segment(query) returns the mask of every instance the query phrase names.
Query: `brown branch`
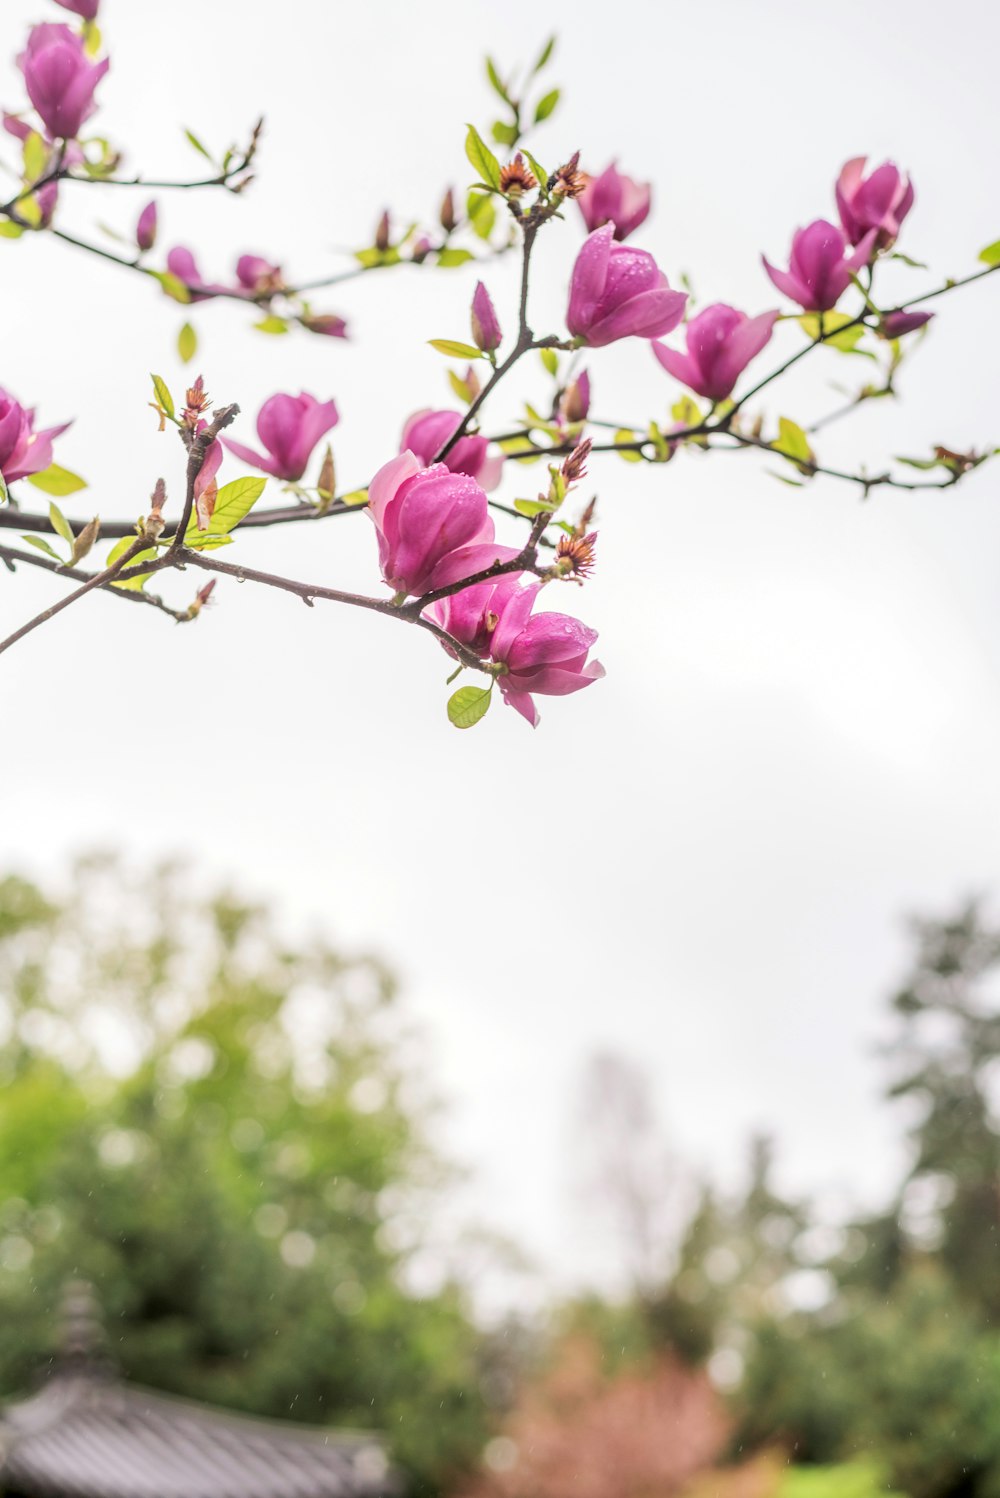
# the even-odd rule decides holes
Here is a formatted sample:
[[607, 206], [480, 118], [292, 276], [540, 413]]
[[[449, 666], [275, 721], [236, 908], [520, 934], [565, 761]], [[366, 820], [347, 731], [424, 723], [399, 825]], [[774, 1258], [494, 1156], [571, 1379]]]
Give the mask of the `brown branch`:
[[180, 434], [188, 448], [189, 456], [187, 467], [185, 500], [179, 525], [170, 543], [170, 550], [177, 551], [183, 544], [195, 503], [195, 486], [209, 448], [224, 428], [231, 424], [240, 411], [239, 405], [235, 403], [215, 411], [213, 421], [198, 433], [182, 426]]
[[114, 564], [100, 572], [90, 576], [82, 586], [55, 604], [48, 607], [0, 642], [0, 653], [3, 653], [30, 633], [95, 589], [104, 587], [124, 571], [131, 559], [141, 550], [149, 546], [149, 538], [144, 534], [138, 536]]
[[[19, 563], [30, 565], [76, 581], [88, 582], [96, 575], [84, 569], [62, 564], [37, 553], [30, 553], [17, 548], [0, 545], [0, 558], [12, 572]], [[159, 596], [136, 590], [124, 590], [112, 582], [101, 584], [102, 590], [117, 598], [134, 603], [147, 605], [167, 614], [177, 622], [188, 622], [187, 611], [171, 609]]]

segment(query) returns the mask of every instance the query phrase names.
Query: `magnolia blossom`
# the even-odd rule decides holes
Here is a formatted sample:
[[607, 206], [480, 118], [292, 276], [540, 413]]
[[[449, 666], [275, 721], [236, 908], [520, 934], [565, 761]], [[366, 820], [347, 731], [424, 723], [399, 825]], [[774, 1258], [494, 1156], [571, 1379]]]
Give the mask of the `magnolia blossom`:
[[663, 368], [694, 391], [713, 401], [725, 400], [731, 393], [741, 373], [769, 341], [778, 313], [772, 310], [753, 318], [727, 304], [715, 304], [705, 308], [686, 325], [687, 353], [680, 353], [654, 342], [652, 351]]
[[158, 214], [156, 200], [149, 202], [140, 213], [136, 228], [136, 241], [140, 251], [147, 251], [154, 246], [156, 237]]
[[582, 689], [606, 674], [600, 662], [587, 660], [588, 652], [597, 639], [597, 632], [572, 617], [558, 613], [530, 614], [540, 586], [536, 584], [516, 590], [506, 602], [492, 635], [491, 658], [506, 665], [506, 672], [498, 677], [498, 684], [505, 701], [536, 727], [539, 717], [532, 694], [565, 695]]
[[900, 310], [885, 314], [878, 330], [886, 337], [892, 339], [899, 338], [924, 326], [936, 315], [926, 311], [910, 311]]
[[335, 426], [340, 416], [333, 400], [323, 403], [304, 393], [297, 396], [278, 393], [266, 400], [257, 416], [256, 429], [261, 442], [267, 451], [267, 457], [231, 439], [221, 439], [230, 452], [249, 464], [280, 479], [295, 483], [302, 477], [314, 449], [323, 436]]
[[890, 246], [897, 237], [903, 220], [913, 205], [914, 191], [909, 179], [891, 162], [884, 163], [865, 177], [863, 172], [868, 158], [858, 157], [847, 162], [841, 172], [836, 185], [836, 200], [844, 232], [852, 244], [859, 244], [872, 228], [877, 232], [876, 246], [881, 249]]
[[[400, 443], [400, 453], [409, 450], [420, 458], [425, 466], [434, 463], [438, 453], [452, 435], [463, 419], [459, 413], [443, 410], [424, 409], [411, 415], [404, 426]], [[502, 454], [488, 455], [488, 440], [477, 435], [461, 437], [441, 461], [452, 472], [469, 474], [487, 491], [494, 489], [500, 480], [503, 461]]]
[[[481, 657], [488, 657], [494, 631], [503, 608], [520, 586], [521, 572], [508, 572], [495, 579], [479, 583], [437, 601], [426, 609], [424, 614]], [[443, 587], [486, 570], [495, 563], [513, 561], [519, 554], [517, 549], [493, 543], [479, 543], [453, 551], [435, 570], [435, 587]], [[454, 654], [450, 647], [445, 645], [448, 654]]]
[[220, 283], [209, 283], [204, 281], [194, 255], [190, 249], [184, 246], [175, 246], [169, 250], [166, 259], [166, 269], [184, 283], [191, 295], [191, 301], [204, 300], [216, 295], [228, 292], [232, 289]]
[[57, 4], [89, 21], [95, 20], [99, 9], [99, 0], [56, 0]]
[[32, 27], [25, 52], [18, 59], [30, 100], [52, 138], [73, 140], [96, 107], [93, 97], [97, 85], [109, 70], [109, 59], [96, 63], [87, 58], [82, 39], [63, 23], [44, 23]]
[[588, 229], [592, 231], [610, 223], [613, 227], [614, 237], [618, 242], [627, 239], [647, 218], [651, 205], [651, 188], [649, 184], [641, 184], [618, 172], [616, 164], [612, 163], [604, 172], [595, 177], [582, 173], [586, 186], [576, 199]]
[[258, 255], [244, 254], [237, 260], [236, 273], [239, 287], [251, 293], [273, 292], [282, 289], [283, 285], [281, 267]]
[[[468, 474], [454, 473], [441, 463], [425, 468], [414, 453], [407, 450], [384, 465], [370, 482], [367, 512], [376, 526], [381, 570], [384, 580], [398, 594], [419, 596], [445, 583], [440, 580], [458, 581], [445, 565], [456, 550], [493, 542], [494, 530], [484, 490]], [[473, 564], [460, 577], [483, 569]]]
[[788, 272], [779, 270], [762, 257], [767, 274], [775, 285], [806, 311], [824, 311], [833, 309], [850, 284], [852, 274], [858, 271], [869, 261], [877, 232], [873, 229], [867, 232], [852, 255], [847, 254], [847, 241], [842, 229], [824, 220], [818, 220], [803, 229], [797, 230], [793, 238]]
[[36, 432], [34, 428], [35, 414], [33, 409], [22, 407], [13, 396], [0, 388], [0, 472], [8, 484], [28, 475], [41, 472], [53, 463], [52, 443], [56, 438], [68, 429], [69, 423]]
[[624, 337], [637, 336], [652, 339], [663, 336], [673, 330], [681, 320], [687, 295], [670, 289], [667, 279], [647, 252], [614, 243], [612, 225], [606, 225], [589, 235], [577, 257], [572, 276], [566, 324], [572, 334], [591, 346], [604, 346]]

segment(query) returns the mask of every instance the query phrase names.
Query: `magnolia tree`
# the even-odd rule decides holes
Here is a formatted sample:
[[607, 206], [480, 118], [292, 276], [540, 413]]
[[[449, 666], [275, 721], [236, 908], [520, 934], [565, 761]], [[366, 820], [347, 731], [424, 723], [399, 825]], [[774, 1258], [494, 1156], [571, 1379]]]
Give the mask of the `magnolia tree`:
[[[484, 683], [460, 685], [447, 702], [452, 723], [469, 728], [486, 714], [494, 689], [532, 725], [538, 722], [537, 696], [572, 694], [604, 675], [591, 653], [597, 634], [575, 615], [542, 607], [563, 584], [584, 584], [596, 564], [595, 500], [586, 496], [587, 465], [609, 453], [634, 463], [666, 464], [682, 453], [758, 449], [779, 460], [779, 478], [800, 486], [820, 476], [852, 484], [865, 496], [882, 485], [908, 490], [951, 487], [998, 449], [962, 452], [940, 444], [871, 472], [826, 467], [812, 445], [813, 433], [877, 397], [892, 396], [899, 365], [927, 332], [932, 300], [1000, 270], [1000, 241], [981, 252], [982, 267], [887, 305], [878, 274], [888, 260], [927, 270], [896, 247], [914, 199], [913, 184], [892, 164], [850, 159], [828, 191], [837, 213], [794, 231], [787, 257], [762, 258], [762, 296], [778, 304], [752, 314], [720, 302], [696, 310], [690, 290], [674, 289], [652, 255], [635, 242], [651, 209], [652, 190], [611, 166], [591, 175], [568, 143], [542, 152], [555, 169], [542, 166], [524, 140], [556, 111], [561, 92], [544, 82], [554, 43], [518, 79], [487, 60], [488, 79], [503, 107], [488, 133], [499, 156], [474, 126], [466, 127], [465, 152], [476, 178], [463, 193], [445, 190], [433, 222], [396, 227], [387, 212], [349, 266], [311, 283], [301, 283], [263, 253], [241, 254], [231, 280], [208, 280], [189, 246], [159, 250], [157, 190], [241, 191], [250, 186], [261, 127], [218, 159], [189, 131], [190, 146], [209, 164], [191, 181], [160, 181], [124, 170], [119, 148], [94, 132], [93, 120], [109, 66], [98, 25], [99, 0], [55, 0], [80, 22], [43, 21], [31, 28], [18, 59], [26, 96], [2, 122], [21, 149], [17, 190], [0, 208], [0, 236], [45, 235], [145, 277], [167, 296], [194, 309], [225, 298], [245, 302], [259, 330], [348, 338], [348, 321], [312, 300], [326, 288], [403, 264], [447, 268], [475, 261], [483, 267], [467, 312], [470, 340], [436, 339], [459, 410], [417, 409], [404, 426], [397, 453], [373, 452], [362, 487], [339, 491], [329, 434], [339, 421], [334, 400], [276, 391], [256, 414], [257, 447], [239, 438], [239, 404], [213, 405], [199, 374], [181, 400], [154, 374], [152, 407], [161, 432], [173, 427], [183, 446], [173, 475], [154, 482], [148, 511], [137, 523], [67, 517], [55, 501], [87, 486], [52, 458], [65, 425], [41, 426], [31, 405], [0, 389], [0, 529], [21, 533], [0, 549], [9, 572], [29, 564], [78, 584], [0, 643], [1, 653], [72, 604], [99, 590], [186, 623], [197, 620], [221, 576], [378, 613], [432, 635], [455, 665], [448, 682], [470, 670]], [[246, 529], [332, 522], [365, 513], [373, 526], [372, 573], [385, 587], [368, 595], [241, 565], [217, 555]], [[784, 415], [774, 425], [753, 407], [755, 399], [825, 345], [865, 361], [869, 376], [849, 400], [807, 427]], [[646, 345], [669, 379], [662, 411], [625, 425], [604, 419], [590, 392], [603, 347], [626, 339], [641, 359]], [[82, 187], [139, 190], [133, 243], [113, 249], [66, 231], [60, 218], [63, 196]], [[565, 241], [566, 306], [529, 309], [532, 253], [542, 232]], [[549, 406], [509, 416], [516, 373], [528, 356], [540, 357], [552, 382]], [[502, 253], [521, 257], [517, 306], [496, 308], [488, 288], [489, 264]], [[549, 458], [541, 488], [509, 505], [491, 497], [508, 463], [520, 473]], [[148, 585], [191, 571], [208, 575], [199, 590], [170, 601]], [[765, 353], [779, 323], [791, 324], [785, 351], [768, 365]], [[186, 363], [198, 350], [191, 321], [180, 330], [179, 353]], [[52, 498], [46, 509], [31, 505], [32, 488]], [[81, 566], [109, 540], [113, 543], [96, 564]], [[269, 483], [282, 497], [259, 503]]]

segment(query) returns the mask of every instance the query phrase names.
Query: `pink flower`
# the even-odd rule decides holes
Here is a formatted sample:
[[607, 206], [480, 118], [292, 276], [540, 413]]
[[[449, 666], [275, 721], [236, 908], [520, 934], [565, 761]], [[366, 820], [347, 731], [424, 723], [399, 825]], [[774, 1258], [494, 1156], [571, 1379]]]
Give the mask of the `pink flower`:
[[641, 184], [618, 172], [616, 164], [612, 164], [596, 178], [582, 173], [586, 186], [576, 199], [589, 231], [600, 228], [609, 223], [613, 225], [614, 237], [618, 242], [627, 239], [647, 218], [651, 205], [651, 189], [649, 184]]
[[82, 40], [63, 23], [43, 23], [32, 28], [25, 51], [18, 59], [30, 100], [52, 138], [74, 139], [96, 107], [93, 97], [97, 85], [110, 68], [109, 59], [93, 64], [86, 56]]
[[473, 339], [478, 348], [489, 353], [497, 349], [502, 341], [502, 333], [492, 301], [487, 290], [482, 282], [478, 282], [473, 296], [471, 308], [471, 327]]
[[272, 396], [265, 402], [258, 413], [256, 425], [258, 435], [268, 454], [263, 456], [240, 443], [227, 439], [221, 439], [230, 452], [249, 464], [280, 479], [296, 483], [302, 477], [315, 447], [322, 437], [335, 426], [339, 418], [336, 406], [332, 400], [322, 403], [306, 393], [295, 396], [280, 393]]
[[175, 246], [168, 253], [166, 259], [167, 270], [185, 284], [191, 294], [191, 301], [204, 300], [221, 293], [229, 292], [230, 288], [218, 283], [207, 283], [203, 279], [192, 251], [185, 246]]
[[333, 314], [310, 314], [300, 316], [299, 321], [301, 325], [309, 331], [320, 335], [341, 338], [348, 338], [346, 321], [340, 316]]
[[95, 20], [99, 9], [99, 0], [56, 0], [57, 4], [89, 21]]
[[913, 205], [914, 191], [911, 183], [892, 162], [883, 163], [866, 178], [864, 173], [867, 157], [858, 157], [847, 162], [841, 172], [836, 185], [836, 200], [844, 232], [852, 244], [858, 245], [872, 229], [877, 231], [876, 246], [881, 249], [890, 246], [898, 235], [903, 220]]
[[587, 654], [597, 638], [597, 632], [568, 615], [545, 612], [530, 616], [540, 585], [534, 584], [518, 590], [508, 599], [492, 635], [491, 658], [506, 665], [508, 670], [497, 679], [504, 700], [536, 727], [539, 717], [531, 694], [564, 695], [580, 690], [606, 674], [598, 661], [587, 662]]
[[28, 475], [40, 472], [49, 467], [53, 462], [52, 441], [64, 432], [71, 422], [37, 432], [34, 431], [34, 410], [22, 407], [8, 392], [0, 389], [0, 472], [8, 484]]
[[762, 257], [767, 274], [777, 287], [807, 311], [823, 311], [832, 309], [850, 284], [852, 273], [858, 271], [868, 262], [876, 236], [874, 228], [864, 236], [853, 255], [847, 256], [847, 242], [841, 229], [824, 220], [818, 220], [803, 229], [797, 230], [793, 238], [788, 272], [778, 270]]
[[273, 292], [282, 289], [283, 283], [281, 267], [272, 263], [260, 256], [245, 254], [239, 258], [236, 269], [237, 279], [240, 287], [251, 293]]
[[583, 369], [575, 380], [566, 387], [560, 399], [557, 420], [560, 424], [568, 423], [572, 424], [584, 422], [589, 414], [591, 395], [589, 373]]
[[158, 214], [156, 201], [151, 201], [145, 206], [140, 214], [136, 228], [136, 241], [139, 249], [144, 252], [150, 250], [155, 244]]
[[493, 541], [494, 528], [483, 489], [468, 475], [451, 472], [443, 463], [424, 468], [417, 456], [408, 450], [381, 467], [370, 484], [368, 512], [376, 526], [382, 577], [396, 593], [419, 596], [439, 585], [439, 579], [447, 575], [443, 562], [459, 549]]
[[[482, 658], [489, 655], [492, 637], [502, 611], [510, 597], [518, 590], [522, 574], [511, 572], [492, 580], [476, 584], [431, 604], [424, 614]], [[492, 543], [479, 543], [453, 551], [435, 570], [435, 587], [442, 587], [487, 569], [495, 562], [513, 561], [518, 555], [517, 549]], [[450, 655], [455, 655], [449, 646], [444, 646]]]
[[705, 308], [688, 323], [686, 330], [687, 353], [680, 353], [654, 342], [653, 351], [662, 367], [695, 392], [713, 401], [724, 400], [730, 395], [741, 373], [770, 339], [777, 312], [767, 312], [751, 319], [744, 313], [725, 304], [715, 304]]
[[[216, 477], [224, 455], [220, 441], [216, 439], [210, 444], [205, 453], [202, 464], [194, 484], [195, 513], [198, 530], [205, 530], [214, 511], [217, 494]], [[205, 423], [201, 422], [198, 429], [203, 431]]]
[[572, 276], [567, 321], [570, 332], [592, 346], [603, 346], [627, 336], [658, 338], [673, 330], [681, 320], [687, 296], [670, 289], [667, 279], [647, 252], [613, 243], [613, 226], [606, 225], [589, 235], [577, 257]]
[[899, 338], [924, 326], [932, 319], [935, 314], [930, 312], [900, 310], [887, 313], [882, 319], [879, 330], [885, 337], [892, 339]]
[[[411, 451], [427, 466], [434, 462], [437, 454], [463, 419], [457, 412], [426, 409], [412, 414], [404, 425], [399, 452]], [[453, 472], [467, 474], [478, 482], [488, 492], [495, 488], [501, 476], [503, 460], [502, 455], [488, 456], [488, 440], [481, 436], [464, 436], [458, 441], [441, 462]]]

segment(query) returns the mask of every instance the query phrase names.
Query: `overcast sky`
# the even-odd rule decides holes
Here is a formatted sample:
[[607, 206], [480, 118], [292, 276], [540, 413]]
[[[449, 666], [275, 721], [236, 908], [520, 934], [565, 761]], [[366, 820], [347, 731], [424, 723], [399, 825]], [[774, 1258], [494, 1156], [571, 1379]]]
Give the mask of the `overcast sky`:
[[[222, 583], [215, 608], [190, 629], [101, 597], [52, 622], [3, 658], [5, 864], [56, 873], [70, 852], [109, 842], [144, 860], [179, 851], [351, 949], [376, 947], [401, 976], [409, 1008], [430, 1031], [435, 1078], [451, 1103], [445, 1145], [474, 1170], [467, 1208], [526, 1244], [553, 1280], [614, 1271], [613, 1247], [573, 1204], [571, 1116], [587, 1056], [610, 1046], [648, 1068], [675, 1154], [727, 1182], [738, 1177], [751, 1129], [776, 1133], [781, 1183], [837, 1201], [875, 1201], [900, 1168], [899, 1124], [878, 1100], [877, 1038], [885, 997], [908, 952], [900, 915], [941, 910], [1000, 879], [1000, 469], [988, 467], [943, 497], [879, 492], [867, 502], [832, 480], [788, 489], [749, 453], [637, 471], [611, 456], [591, 470], [600, 496], [601, 564], [592, 583], [555, 601], [598, 627], [607, 679], [572, 699], [543, 701], [538, 731], [499, 706], [476, 731], [460, 735], [445, 721], [445, 661], [431, 641], [380, 618]], [[954, 0], [943, 39], [939, 9], [925, 0], [694, 6], [525, 3], [338, 4], [264, 0], [177, 0], [168, 8], [104, 0], [101, 14], [113, 68], [101, 89], [100, 128], [154, 175], [197, 171], [179, 124], [221, 145], [267, 113], [257, 183], [242, 198], [160, 195], [163, 241], [194, 244], [209, 278], [225, 276], [243, 249], [281, 259], [293, 280], [336, 269], [336, 248], [367, 243], [384, 205], [405, 221], [432, 213], [446, 184], [468, 182], [463, 121], [495, 117], [479, 60], [487, 49], [507, 64], [533, 56], [551, 28], [562, 32], [552, 76], [566, 96], [536, 145], [546, 163], [579, 149], [592, 170], [611, 160], [655, 184], [655, 212], [638, 236], [675, 280], [686, 270], [701, 301], [726, 300], [755, 313], [777, 304], [758, 255], [782, 262], [794, 227], [833, 212], [832, 183], [845, 158], [865, 153], [909, 166], [918, 192], [902, 246], [931, 270], [893, 269], [900, 297], [973, 269], [979, 248], [1000, 236], [997, 153], [986, 121], [1000, 30], [996, 8]], [[161, 471], [179, 495], [182, 459], [147, 411], [149, 369], [184, 384], [174, 342], [184, 313], [144, 282], [51, 243], [0, 241], [6, 288], [0, 382], [51, 421], [77, 417], [56, 456], [92, 483], [66, 510], [132, 518]], [[252, 443], [252, 413], [276, 389], [336, 398], [341, 482], [360, 486], [392, 454], [409, 411], [449, 403], [443, 361], [426, 339], [465, 336], [473, 273], [400, 270], [316, 299], [350, 319], [354, 341], [261, 336], [238, 306], [196, 307], [200, 368], [214, 397], [245, 408], [238, 436]], [[998, 441], [998, 280], [947, 297], [893, 404], [878, 401], [818, 441], [822, 460], [854, 467], [942, 442], [959, 449]], [[378, 591], [373, 530], [363, 516], [241, 538], [228, 559]], [[635, 339], [590, 357], [597, 415], [661, 421], [678, 389]], [[813, 373], [768, 393], [765, 410], [811, 421], [868, 376], [865, 364], [823, 350]], [[543, 236], [531, 304], [536, 330], [558, 330], [581, 226], [574, 214]], [[66, 190], [63, 223], [92, 234], [99, 219], [129, 233], [144, 196]], [[1, 574], [0, 613], [4, 633], [64, 590], [46, 576]], [[537, 364], [498, 393], [487, 423], [498, 431], [546, 387]], [[12, 58], [30, 21], [63, 16], [43, 0], [5, 0], [2, 54]], [[486, 276], [505, 328], [514, 326], [515, 266], [500, 262]], [[8, 61], [0, 77], [3, 101], [18, 106], [21, 82]], [[798, 336], [785, 329], [761, 370]], [[508, 475], [504, 498], [525, 490], [525, 476]]]

